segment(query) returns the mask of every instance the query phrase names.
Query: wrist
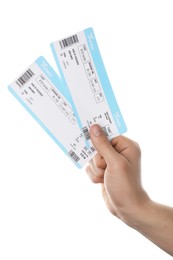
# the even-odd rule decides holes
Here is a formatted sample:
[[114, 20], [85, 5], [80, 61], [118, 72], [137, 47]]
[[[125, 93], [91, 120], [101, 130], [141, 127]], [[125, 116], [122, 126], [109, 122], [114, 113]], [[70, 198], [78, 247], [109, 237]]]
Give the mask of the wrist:
[[124, 222], [131, 227], [136, 230], [162, 249], [166, 252], [173, 256], [173, 251], [172, 247], [173, 241], [173, 208], [165, 205], [162, 205], [153, 201], [148, 198], [147, 200], [146, 200], [138, 206], [133, 207], [132, 211], [129, 211], [124, 214]]
[[121, 220], [127, 224], [129, 226], [137, 230], [144, 224], [144, 220], [146, 220], [147, 215], [151, 208], [152, 208], [153, 202], [148, 196], [144, 191], [144, 194], [143, 198], [136, 202], [128, 203], [128, 207], [127, 205], [119, 210]]

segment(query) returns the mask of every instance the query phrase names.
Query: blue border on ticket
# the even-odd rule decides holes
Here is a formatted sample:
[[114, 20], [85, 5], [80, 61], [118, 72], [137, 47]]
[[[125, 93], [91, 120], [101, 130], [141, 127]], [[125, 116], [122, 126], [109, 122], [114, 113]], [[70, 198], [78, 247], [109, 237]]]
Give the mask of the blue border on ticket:
[[[45, 74], [47, 77], [61, 93], [63, 96], [63, 83], [57, 74], [45, 59], [43, 56], [40, 56], [35, 62]], [[62, 144], [51, 132], [43, 123], [35, 114], [26, 104], [18, 95], [9, 84], [8, 88], [9, 90], [13, 95], [21, 104], [29, 113], [37, 122], [45, 131], [69, 158], [68, 153], [68, 152], [64, 146]], [[75, 163], [72, 159], [71, 161], [80, 169], [82, 168], [80, 164], [79, 163]]]
[[127, 128], [123, 118], [117, 102], [111, 85], [102, 59], [97, 43], [96, 38], [94, 32], [92, 28], [89, 28], [84, 30], [85, 36], [86, 37], [90, 52], [96, 68], [103, 90], [108, 102], [108, 104], [112, 113], [114, 119], [119, 132], [121, 134], [127, 131]]

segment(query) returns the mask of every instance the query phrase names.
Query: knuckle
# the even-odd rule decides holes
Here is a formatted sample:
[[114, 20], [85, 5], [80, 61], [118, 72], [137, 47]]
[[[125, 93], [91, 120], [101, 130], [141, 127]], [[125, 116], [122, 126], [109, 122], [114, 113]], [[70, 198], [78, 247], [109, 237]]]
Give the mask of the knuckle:
[[140, 158], [141, 156], [141, 149], [138, 143], [136, 142], [134, 142], [134, 147], [136, 155], [137, 156]]
[[92, 182], [96, 184], [100, 182], [99, 181], [97, 178], [93, 177]]
[[86, 172], [93, 183], [101, 183], [102, 181], [100, 177], [95, 175], [95, 173], [91, 170], [90, 166], [87, 166], [86, 168]]
[[95, 165], [96, 167], [101, 169], [104, 168], [105, 164], [104, 160], [100, 159], [96, 159], [98, 160], [95, 160]]
[[101, 178], [96, 176], [97, 175], [93, 175], [92, 178], [92, 182], [96, 184], [98, 183], [102, 183], [102, 179]]

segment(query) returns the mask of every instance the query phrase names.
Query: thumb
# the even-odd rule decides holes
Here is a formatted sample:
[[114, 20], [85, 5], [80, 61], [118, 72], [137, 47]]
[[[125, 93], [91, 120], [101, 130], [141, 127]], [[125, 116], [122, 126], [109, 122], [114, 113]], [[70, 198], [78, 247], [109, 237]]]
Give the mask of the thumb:
[[95, 124], [90, 127], [90, 134], [91, 140], [95, 148], [99, 154], [103, 156], [107, 164], [116, 158], [114, 157], [118, 155], [118, 154], [112, 146], [110, 142], [107, 138], [105, 134], [100, 126]]

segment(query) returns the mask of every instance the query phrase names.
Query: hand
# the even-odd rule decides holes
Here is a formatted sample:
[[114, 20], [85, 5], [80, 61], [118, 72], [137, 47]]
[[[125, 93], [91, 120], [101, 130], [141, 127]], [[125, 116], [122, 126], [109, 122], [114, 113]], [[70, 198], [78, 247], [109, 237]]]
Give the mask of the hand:
[[124, 221], [130, 223], [130, 218], [138, 208], [145, 202], [149, 200], [149, 197], [143, 189], [141, 183], [141, 162], [140, 164], [141, 154], [140, 149], [137, 143], [123, 136], [119, 136], [115, 138], [110, 142], [105, 135], [102, 130], [98, 125], [93, 125], [90, 130], [91, 139], [94, 146], [98, 153], [90, 162], [86, 169], [89, 176], [94, 183], [102, 183], [102, 194], [108, 208], [111, 212], [113, 214], [120, 218]]
[[159, 204], [151, 200], [143, 188], [141, 182], [141, 153], [138, 144], [128, 138], [121, 136], [116, 137], [109, 142], [102, 130], [98, 125], [93, 125], [90, 130], [91, 139], [95, 148], [98, 152], [94, 159], [90, 161], [89, 165], [86, 169], [89, 176], [94, 183], [101, 183], [102, 189], [103, 197], [109, 210], [116, 216], [133, 228], [145, 236], [163, 250], [173, 256], [173, 208]]

